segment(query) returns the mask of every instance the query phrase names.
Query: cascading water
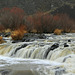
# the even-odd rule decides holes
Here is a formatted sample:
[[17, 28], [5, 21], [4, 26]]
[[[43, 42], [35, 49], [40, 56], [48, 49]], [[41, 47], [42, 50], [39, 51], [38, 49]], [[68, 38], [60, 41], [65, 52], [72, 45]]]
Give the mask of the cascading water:
[[[75, 61], [75, 47], [74, 42], [75, 44], [74, 38], [75, 40], [74, 35], [71, 35], [67, 34], [69, 35], [65, 34], [67, 35], [53, 36], [52, 37], [48, 35], [45, 36], [48, 36], [47, 39], [39, 40], [41, 39], [36, 40], [32, 42], [22, 42], [14, 43], [14, 44], [10, 42], [3, 44], [0, 45], [0, 56], [1, 54], [0, 59], [0, 75], [75, 75], [75, 63], [74, 65]], [[68, 39], [72, 39], [71, 40], [69, 43]]]

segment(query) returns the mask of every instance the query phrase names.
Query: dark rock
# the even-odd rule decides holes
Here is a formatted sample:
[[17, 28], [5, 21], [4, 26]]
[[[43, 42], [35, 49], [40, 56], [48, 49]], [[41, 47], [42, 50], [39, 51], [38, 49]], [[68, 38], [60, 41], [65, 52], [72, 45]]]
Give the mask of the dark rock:
[[67, 57], [66, 56], [63, 60], [63, 62], [65, 62], [67, 58], [71, 58], [71, 56]]
[[28, 38], [24, 38], [23, 37], [22, 42], [29, 42], [31, 40]]
[[16, 43], [16, 41], [12, 41], [12, 43]]
[[16, 48], [15, 52], [14, 53], [14, 54], [19, 50], [22, 48], [26, 47], [27, 45], [28, 44], [24, 44], [20, 47]]
[[1, 34], [0, 32], [0, 36], [4, 37], [4, 33], [5, 34], [3, 31]]
[[55, 69], [55, 75], [64, 75], [62, 74], [66, 73], [64, 68], [58, 68], [60, 69]]
[[49, 47], [45, 53], [45, 58], [47, 58], [47, 56], [51, 50], [53, 50], [59, 47], [59, 45], [60, 44], [57, 43], [53, 44], [50, 48]]
[[7, 33], [6, 34], [5, 32], [4, 37], [8, 37], [12, 34], [9, 32]]
[[71, 39], [69, 39], [68, 42], [71, 42]]
[[38, 37], [40, 39], [45, 39], [47, 37], [43, 34], [39, 34]]
[[30, 39], [26, 39], [25, 42], [30, 42]]
[[64, 47], [68, 47], [70, 46], [66, 44], [68, 43], [64, 43]]
[[2, 70], [0, 71], [1, 75], [7, 75], [12, 71], [8, 70]]
[[24, 35], [24, 36], [22, 40], [13, 40], [12, 43], [23, 42], [31, 42], [35, 40], [36, 39], [46, 39], [46, 36], [43, 34], [37, 34], [31, 33], [27, 33], [25, 34]]
[[12, 43], [16, 43], [21, 42], [21, 40], [13, 40]]
[[46, 39], [46, 36], [43, 34], [33, 34], [29, 33], [31, 34], [27, 33], [29, 34], [25, 34], [22, 40], [22, 42], [31, 42], [35, 40], [36, 39]]
[[53, 50], [59, 47], [59, 45], [60, 44], [56, 43], [52, 45], [50, 49], [51, 50]]
[[22, 42], [25, 42], [26, 38], [24, 38], [23, 37]]

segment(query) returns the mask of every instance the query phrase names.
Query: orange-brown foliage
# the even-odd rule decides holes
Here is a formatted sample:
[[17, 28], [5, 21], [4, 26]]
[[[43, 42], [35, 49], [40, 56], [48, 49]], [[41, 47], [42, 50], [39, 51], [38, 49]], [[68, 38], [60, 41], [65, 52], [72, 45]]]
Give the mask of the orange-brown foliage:
[[11, 33], [12, 32], [11, 29], [5, 29], [4, 32], [6, 33], [10, 32]]
[[62, 30], [60, 29], [55, 29], [54, 34], [56, 35], [60, 35], [62, 32]]
[[4, 39], [2, 38], [4, 37], [0, 36], [0, 41]]
[[24, 25], [21, 25], [19, 29], [16, 30], [11, 33], [11, 36], [13, 40], [21, 40], [23, 37], [25, 32], [26, 33], [27, 33], [26, 28]]
[[20, 25], [22, 26], [19, 26], [18, 30], [23, 33], [27, 33], [28, 31], [27, 32], [27, 27], [24, 25]]
[[24, 32], [23, 34], [20, 30], [16, 30], [12, 32], [11, 36], [13, 40], [21, 40], [23, 38], [24, 34]]
[[[48, 13], [42, 12], [38, 12], [32, 15], [27, 16], [24, 11], [23, 9], [17, 7], [14, 7], [10, 8], [4, 8], [0, 10], [0, 25], [1, 23], [0, 27], [0, 31], [4, 30], [5, 28], [8, 29], [8, 28], [12, 30], [16, 30], [21, 32], [18, 33], [22, 32], [20, 33], [24, 32], [22, 33], [27, 33], [27, 31], [30, 32], [36, 32], [43, 33], [54, 32], [55, 29], [63, 29], [63, 32], [71, 32], [73, 30], [74, 32], [75, 28], [75, 21], [74, 23], [75, 20], [73, 20], [66, 14], [58, 14], [54, 15], [54, 16]], [[17, 33], [16, 33], [17, 35], [19, 34]]]
[[4, 41], [2, 36], [0, 36], [0, 44], [6, 42]]

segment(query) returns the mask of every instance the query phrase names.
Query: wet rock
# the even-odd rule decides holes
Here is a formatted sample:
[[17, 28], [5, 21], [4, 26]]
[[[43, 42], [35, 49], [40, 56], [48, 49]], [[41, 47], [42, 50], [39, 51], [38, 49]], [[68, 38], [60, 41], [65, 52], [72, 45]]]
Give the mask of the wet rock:
[[31, 40], [29, 39], [24, 38], [23, 37], [22, 42], [29, 42]]
[[6, 34], [5, 32], [4, 37], [8, 37], [12, 34], [9, 32], [7, 33]]
[[0, 36], [4, 37], [4, 33], [5, 34], [3, 31], [1, 34], [0, 32]]
[[70, 46], [66, 43], [64, 43], [64, 47], [68, 47]]
[[47, 37], [43, 34], [25, 34], [22, 40], [22, 42], [31, 42], [35, 40], [36, 39], [45, 39]]
[[47, 50], [45, 54], [45, 57], [46, 59], [50, 51], [55, 49], [59, 47], [59, 45], [60, 44], [56, 43], [54, 44], [49, 48]]
[[71, 39], [69, 39], [68, 42], [71, 42]]
[[38, 35], [39, 39], [45, 39], [47, 37], [43, 34], [40, 34]]
[[51, 50], [53, 50], [59, 47], [59, 45], [60, 44], [56, 43], [52, 45], [50, 49]]
[[22, 48], [26, 47], [27, 45], [28, 44], [24, 44], [20, 47], [16, 48], [15, 52], [14, 53], [14, 54], [19, 50]]
[[70, 55], [69, 57], [65, 57], [63, 61], [63, 62], [67, 61], [65, 60], [72, 57]]
[[55, 70], [55, 75], [64, 75], [62, 74], [66, 73], [64, 68], [58, 68], [60, 69], [55, 69], [56, 71]]
[[21, 42], [21, 40], [13, 40], [12, 43], [16, 43]]
[[37, 39], [46, 39], [46, 36], [43, 34], [35, 34], [27, 33], [25, 34], [24, 35], [24, 36], [22, 40], [13, 40], [12, 43], [23, 42], [31, 42]]
[[0, 71], [1, 75], [7, 75], [12, 71], [8, 70], [2, 70]]

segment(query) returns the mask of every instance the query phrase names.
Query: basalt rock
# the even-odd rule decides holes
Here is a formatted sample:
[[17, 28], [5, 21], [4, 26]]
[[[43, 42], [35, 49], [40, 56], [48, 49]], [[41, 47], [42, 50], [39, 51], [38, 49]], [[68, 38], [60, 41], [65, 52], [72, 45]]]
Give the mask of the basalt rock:
[[13, 40], [12, 43], [16, 43], [21, 42], [21, 40]]
[[55, 49], [59, 47], [59, 45], [60, 44], [56, 43], [54, 44], [49, 48], [47, 50], [45, 56], [46, 59], [50, 51]]
[[59, 47], [59, 45], [60, 44], [56, 43], [52, 45], [50, 49], [51, 50], [53, 50]]
[[69, 39], [68, 42], [71, 42], [71, 39]]
[[35, 40], [36, 39], [46, 39], [46, 36], [43, 34], [32, 34], [26, 33], [23, 38], [22, 41], [23, 42], [31, 42]]
[[70, 46], [66, 43], [64, 43], [64, 47], [68, 47]]
[[8, 37], [12, 34], [9, 32], [7, 33], [6, 34], [5, 32], [4, 37]]
[[14, 54], [19, 50], [22, 48], [26, 47], [27, 45], [28, 44], [24, 44], [20, 47], [16, 48], [15, 52], [14, 53]]

